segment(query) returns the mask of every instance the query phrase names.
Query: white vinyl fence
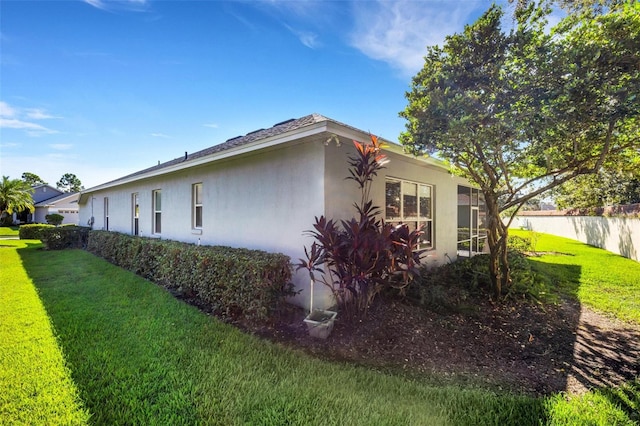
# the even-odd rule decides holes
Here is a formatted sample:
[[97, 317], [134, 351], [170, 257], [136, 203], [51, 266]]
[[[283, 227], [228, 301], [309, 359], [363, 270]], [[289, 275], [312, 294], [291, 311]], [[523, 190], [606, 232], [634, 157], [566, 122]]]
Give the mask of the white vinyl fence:
[[593, 246], [605, 249], [636, 261], [640, 261], [640, 218], [589, 216], [571, 216], [560, 213], [556, 214], [546, 211], [539, 212], [524, 212], [513, 220], [511, 228], [520, 228], [555, 235], [580, 241]]

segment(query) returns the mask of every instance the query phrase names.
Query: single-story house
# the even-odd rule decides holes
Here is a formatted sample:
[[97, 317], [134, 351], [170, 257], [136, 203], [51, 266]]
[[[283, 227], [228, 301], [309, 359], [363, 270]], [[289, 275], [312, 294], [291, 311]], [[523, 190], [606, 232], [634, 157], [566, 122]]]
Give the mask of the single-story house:
[[46, 223], [46, 215], [57, 213], [64, 216], [63, 224], [78, 224], [79, 210], [78, 205], [79, 193], [65, 193], [56, 188], [46, 184], [40, 184], [32, 187], [33, 191], [32, 197], [35, 210], [32, 214], [28, 209], [20, 212], [13, 212], [13, 223]]
[[59, 214], [63, 216], [62, 224], [79, 224], [79, 211], [78, 200], [81, 193], [62, 193], [62, 194], [34, 204], [35, 209], [33, 221], [37, 223], [47, 223], [46, 216], [52, 214]]
[[[355, 216], [354, 203], [360, 197], [356, 183], [348, 179], [348, 157], [355, 152], [352, 140], [369, 141], [369, 133], [317, 114], [311, 114], [298, 119], [292, 119], [230, 139], [218, 145], [165, 162], [110, 182], [82, 191], [79, 200], [81, 224], [91, 224], [93, 228], [149, 237], [183, 241], [189, 243], [250, 248], [285, 253], [294, 261], [304, 256], [304, 248], [313, 242], [305, 232], [311, 229], [315, 215], [344, 220]], [[374, 181], [371, 195], [374, 203], [382, 208], [385, 220], [394, 223], [403, 222], [426, 231], [421, 245], [428, 250], [427, 264], [445, 263], [457, 258], [459, 245], [468, 256], [482, 238], [480, 224], [483, 209], [476, 190], [465, 180], [451, 174], [447, 165], [435, 159], [405, 154], [400, 145], [385, 140], [385, 153], [390, 161]], [[302, 292], [294, 302], [303, 306], [308, 304], [309, 276], [303, 270], [294, 275], [294, 282]], [[330, 306], [331, 294], [321, 286], [315, 286], [314, 307]]]

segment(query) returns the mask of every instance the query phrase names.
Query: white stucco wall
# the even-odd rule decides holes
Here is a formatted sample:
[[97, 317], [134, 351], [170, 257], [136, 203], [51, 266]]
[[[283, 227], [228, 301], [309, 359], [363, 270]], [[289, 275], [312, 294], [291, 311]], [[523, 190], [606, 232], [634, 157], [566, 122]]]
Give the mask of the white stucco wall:
[[[446, 169], [426, 164], [422, 161], [392, 152], [384, 151], [390, 161], [374, 180], [372, 187], [371, 196], [375, 205], [383, 209], [385, 204], [385, 181], [387, 177], [431, 185], [433, 189], [433, 218], [434, 248], [427, 253], [424, 263], [431, 266], [445, 263], [457, 257], [457, 188], [458, 184], [470, 186], [465, 180], [451, 175]], [[344, 180], [348, 174], [348, 166], [345, 159], [354, 153], [355, 149], [352, 143], [343, 143], [339, 148], [332, 144], [327, 149], [326, 163], [327, 171], [327, 178], [325, 200], [327, 215], [334, 218], [345, 219], [355, 217], [354, 201], [359, 200], [360, 194], [357, 184], [352, 180]]]
[[626, 218], [591, 216], [517, 216], [513, 222], [510, 228], [521, 228], [577, 240], [593, 246], [601, 248], [640, 262], [640, 218]]
[[[139, 227], [141, 236], [162, 238], [202, 244], [249, 248], [284, 253], [294, 262], [304, 254], [303, 247], [312, 241], [302, 234], [312, 226], [313, 217], [324, 213], [324, 185], [323, 166], [324, 144], [311, 142], [296, 144], [221, 161], [197, 168], [92, 193], [87, 202], [81, 209], [80, 223], [85, 223], [94, 216], [94, 229], [104, 229], [104, 198], [109, 197], [109, 230], [132, 234], [132, 194], [138, 192], [140, 211]], [[196, 183], [203, 183], [203, 230], [192, 230], [192, 185]], [[152, 190], [162, 190], [162, 232], [159, 236], [152, 233]], [[308, 287], [308, 277], [302, 272], [296, 275], [295, 283], [302, 288]], [[320, 303], [329, 303], [328, 296], [319, 290], [316, 300]], [[304, 305], [309, 294], [300, 294], [294, 303]]]
[[[314, 241], [304, 233], [312, 228], [315, 216], [324, 215], [336, 219], [347, 219], [354, 216], [353, 204], [360, 196], [355, 182], [345, 179], [348, 174], [348, 155], [354, 151], [352, 139], [367, 141], [368, 135], [350, 128], [339, 126], [319, 134], [311, 134], [292, 141], [180, 171], [88, 193], [87, 200], [80, 208], [80, 223], [84, 224], [94, 217], [93, 229], [104, 229], [104, 197], [109, 198], [109, 230], [132, 234], [132, 193], [138, 193], [140, 210], [139, 228], [141, 236], [178, 240], [187, 242], [259, 249], [287, 254], [294, 263], [304, 256], [304, 248]], [[425, 263], [432, 265], [455, 259], [457, 232], [457, 185], [466, 181], [450, 175], [447, 170], [389, 151], [390, 162], [374, 181], [372, 197], [376, 205], [385, 206], [385, 176], [433, 185], [435, 248], [429, 252]], [[192, 187], [194, 183], [203, 183], [203, 229], [196, 231], [192, 230]], [[152, 234], [152, 191], [162, 190], [162, 234]], [[303, 291], [292, 301], [300, 306], [308, 306], [310, 297], [308, 272], [294, 272], [294, 284]], [[314, 287], [314, 308], [328, 307], [333, 304], [329, 289], [320, 284]], [[334, 133], [339, 134], [342, 144], [323, 144]]]

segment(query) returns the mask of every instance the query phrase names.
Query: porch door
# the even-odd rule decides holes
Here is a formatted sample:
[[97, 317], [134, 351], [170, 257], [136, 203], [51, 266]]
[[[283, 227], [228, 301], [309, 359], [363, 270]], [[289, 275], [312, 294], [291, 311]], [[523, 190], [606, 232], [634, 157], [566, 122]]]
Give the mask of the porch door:
[[132, 234], [137, 236], [138, 234], [139, 236], [139, 202], [138, 193], [133, 193], [132, 196]]

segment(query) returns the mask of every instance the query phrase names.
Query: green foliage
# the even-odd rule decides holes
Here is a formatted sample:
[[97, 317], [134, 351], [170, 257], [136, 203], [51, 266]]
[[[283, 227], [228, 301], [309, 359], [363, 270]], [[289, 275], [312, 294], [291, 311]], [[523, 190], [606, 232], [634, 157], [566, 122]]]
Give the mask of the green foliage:
[[267, 319], [282, 299], [293, 294], [292, 290], [289, 257], [281, 254], [253, 250], [216, 246], [198, 246], [184, 243], [136, 237], [105, 231], [90, 231], [87, 250], [117, 265], [179, 293], [188, 298], [192, 298], [220, 315], [232, 318], [241, 317], [257, 321]]
[[0, 217], [0, 227], [8, 227], [13, 226], [13, 219], [12, 215], [6, 214], [1, 216]]
[[[355, 141], [356, 155], [349, 158], [349, 175], [347, 179], [355, 180], [361, 192], [361, 199], [354, 204], [359, 217], [338, 222], [323, 216], [317, 217], [312, 230], [308, 232], [315, 240], [310, 250], [305, 248], [306, 259], [300, 259], [297, 269], [307, 269], [311, 279], [315, 281], [317, 276], [321, 276], [320, 281], [330, 288], [344, 317], [352, 320], [365, 315], [370, 304], [378, 293], [386, 289], [394, 288], [403, 291], [419, 273], [420, 256], [421, 252], [417, 250], [422, 230], [410, 231], [406, 224], [393, 226], [378, 218], [380, 210], [370, 199], [371, 184], [378, 171], [384, 168], [387, 158], [381, 151], [381, 144], [376, 137], [372, 135], [370, 144], [366, 144]], [[326, 275], [322, 269], [321, 265], [326, 266]]]
[[566, 183], [554, 191], [555, 201], [559, 209], [579, 208], [580, 209], [640, 203], [640, 154], [637, 154], [635, 160], [627, 167], [619, 163], [607, 165], [601, 169], [594, 175], [584, 175]]
[[[409, 291], [409, 297], [424, 307], [434, 310], [464, 310], [472, 307], [471, 296], [491, 295], [491, 284], [488, 255], [477, 255], [471, 258], [461, 259], [452, 263], [433, 268], [423, 268], [420, 280], [416, 281]], [[533, 301], [552, 302], [557, 300], [550, 290], [550, 280], [540, 274], [533, 268], [526, 256], [516, 251], [509, 251], [509, 261], [512, 266], [511, 275], [513, 282], [505, 298], [525, 298]]]
[[506, 247], [507, 227], [500, 218], [500, 212], [513, 208], [512, 215], [526, 202], [578, 176], [596, 172], [606, 163], [624, 162], [637, 151], [640, 125], [640, 43], [640, 2], [628, 2], [623, 5], [612, 4], [603, 14], [570, 14], [548, 34], [545, 28], [549, 9], [531, 4], [516, 11], [516, 27], [508, 33], [501, 30], [502, 12], [495, 4], [474, 23], [465, 27], [463, 33], [448, 36], [443, 47], [428, 47], [424, 68], [413, 78], [411, 91], [407, 93], [408, 105], [401, 115], [408, 120], [407, 129], [400, 138], [405, 147], [415, 153], [435, 153], [447, 160], [462, 174], [475, 182], [484, 192], [488, 214], [488, 243], [491, 253], [491, 273], [497, 297], [510, 281]]
[[54, 228], [54, 225], [44, 224], [28, 224], [20, 226], [19, 231], [19, 238], [23, 239], [42, 240], [45, 229], [46, 230]]
[[78, 192], [84, 189], [80, 180], [75, 174], [69, 173], [65, 173], [61, 178], [56, 184], [57, 188], [61, 190], [66, 193]]
[[55, 214], [49, 214], [45, 216], [47, 223], [55, 226], [59, 226], [63, 221], [64, 220], [64, 216], [59, 214], [53, 213]]
[[534, 251], [533, 243], [531, 236], [509, 235], [507, 244], [509, 249], [513, 251], [521, 252], [521, 253]]
[[37, 175], [33, 173], [28, 172], [24, 172], [21, 177], [23, 181], [25, 181], [29, 186], [33, 187], [39, 185], [44, 184], [46, 185], [47, 183]]
[[87, 244], [89, 232], [91, 228], [87, 227], [83, 227], [72, 225], [67, 226], [56, 226], [52, 228], [44, 228], [39, 235], [47, 250], [58, 250], [76, 248], [85, 248]]
[[34, 190], [24, 181], [17, 179], [11, 179], [7, 176], [3, 176], [0, 185], [0, 218], [6, 214], [10, 214], [24, 210], [34, 211], [32, 195]]

